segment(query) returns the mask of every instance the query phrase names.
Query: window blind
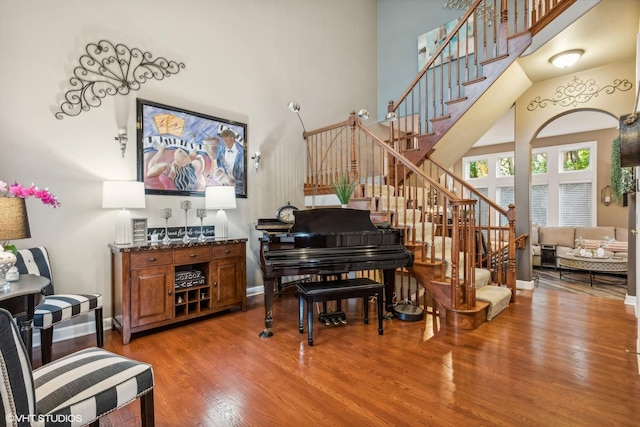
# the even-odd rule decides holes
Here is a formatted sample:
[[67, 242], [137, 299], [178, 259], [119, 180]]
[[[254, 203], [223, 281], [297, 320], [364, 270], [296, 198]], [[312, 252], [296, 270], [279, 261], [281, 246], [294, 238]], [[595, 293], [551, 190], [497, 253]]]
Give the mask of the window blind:
[[531, 188], [531, 213], [532, 223], [536, 223], [542, 226], [546, 226], [548, 218], [548, 184], [542, 185], [533, 185]]
[[583, 182], [581, 183], [568, 183], [559, 185], [560, 209], [560, 226], [593, 226], [592, 203], [592, 186], [591, 182]]

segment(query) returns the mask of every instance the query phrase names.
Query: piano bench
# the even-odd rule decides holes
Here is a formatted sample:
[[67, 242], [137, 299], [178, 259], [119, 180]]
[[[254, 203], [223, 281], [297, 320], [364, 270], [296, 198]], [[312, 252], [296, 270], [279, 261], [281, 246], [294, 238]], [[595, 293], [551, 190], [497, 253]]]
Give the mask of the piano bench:
[[355, 278], [355, 279], [301, 283], [297, 285], [298, 296], [299, 300], [299, 329], [300, 333], [304, 332], [303, 320], [304, 306], [304, 300], [307, 299], [308, 345], [313, 346], [313, 303], [361, 297], [363, 298], [364, 316], [364, 323], [368, 325], [368, 297], [377, 296], [378, 328], [379, 335], [383, 335], [383, 297], [384, 285], [367, 278]]

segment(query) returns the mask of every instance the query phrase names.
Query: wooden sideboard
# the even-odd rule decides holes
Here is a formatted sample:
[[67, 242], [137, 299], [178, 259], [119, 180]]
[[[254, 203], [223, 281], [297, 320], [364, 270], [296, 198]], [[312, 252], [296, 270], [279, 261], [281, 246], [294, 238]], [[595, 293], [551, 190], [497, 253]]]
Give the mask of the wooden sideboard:
[[[132, 334], [166, 325], [215, 313], [237, 306], [246, 311], [246, 239], [210, 239], [204, 242], [183, 243], [179, 241], [170, 244], [120, 245], [110, 244], [111, 254], [112, 296], [112, 327], [121, 332], [123, 345], [129, 343]], [[187, 272], [196, 271], [204, 277], [204, 283], [187, 287], [176, 287], [176, 272]]]

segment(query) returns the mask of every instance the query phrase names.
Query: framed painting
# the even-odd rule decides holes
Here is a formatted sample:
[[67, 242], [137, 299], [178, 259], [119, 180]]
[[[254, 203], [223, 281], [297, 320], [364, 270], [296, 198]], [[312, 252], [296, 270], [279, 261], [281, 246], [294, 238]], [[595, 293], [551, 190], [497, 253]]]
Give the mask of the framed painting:
[[227, 185], [234, 186], [236, 197], [247, 198], [247, 125], [245, 124], [140, 99], [136, 99], [137, 132], [137, 169], [138, 181], [144, 182], [145, 194], [190, 196], [204, 196], [206, 187], [210, 186]]
[[[428, 61], [436, 51], [444, 42], [450, 32], [454, 30], [458, 23], [459, 18], [419, 36], [418, 39], [418, 71], [421, 71]], [[474, 53], [474, 20], [471, 16], [466, 25], [462, 27], [457, 35], [452, 38], [450, 45], [450, 49], [446, 49], [437, 59], [434, 65], [440, 65], [443, 61], [448, 62], [470, 54]]]

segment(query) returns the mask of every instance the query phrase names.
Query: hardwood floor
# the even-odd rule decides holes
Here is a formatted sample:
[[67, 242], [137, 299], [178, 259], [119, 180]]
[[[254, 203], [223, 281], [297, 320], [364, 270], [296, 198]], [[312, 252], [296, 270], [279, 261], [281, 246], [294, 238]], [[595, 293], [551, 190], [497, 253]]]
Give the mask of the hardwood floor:
[[570, 272], [563, 270], [563, 274], [560, 278], [559, 271], [551, 268], [536, 268], [533, 272], [534, 278], [538, 277], [538, 286], [543, 288], [559, 290], [576, 294], [587, 295], [624, 300], [627, 293], [627, 288], [626, 277], [619, 275], [603, 273], [597, 273], [594, 277], [593, 286], [590, 286], [589, 272], [570, 271]]
[[[314, 325], [314, 347], [307, 346], [307, 335], [298, 333], [297, 300], [289, 291], [274, 304], [274, 336], [266, 340], [257, 337], [263, 326], [264, 311], [261, 297], [250, 298], [248, 312], [233, 312], [137, 337], [124, 347], [118, 332], [106, 331], [105, 349], [153, 364], [155, 379], [155, 410], [157, 426], [291, 426], [295, 425], [370, 426], [460, 425], [487, 426], [586, 426], [593, 425], [638, 426], [640, 411], [640, 378], [637, 373], [635, 349], [636, 331], [633, 308], [618, 300], [580, 295], [541, 288], [518, 294], [518, 301], [490, 322], [472, 331], [433, 330], [431, 320], [418, 322], [384, 321], [384, 335], [379, 337], [373, 308], [368, 326], [362, 323], [361, 299], [343, 303], [350, 323], [339, 326]], [[135, 403], [107, 416], [102, 425], [122, 426], [139, 425], [139, 405]], [[54, 358], [93, 344], [93, 337], [84, 337], [54, 344]]]

